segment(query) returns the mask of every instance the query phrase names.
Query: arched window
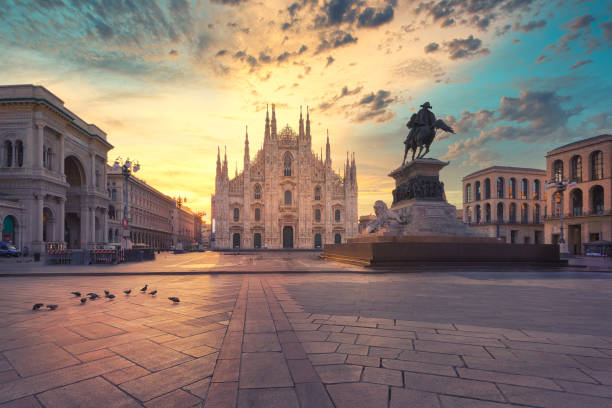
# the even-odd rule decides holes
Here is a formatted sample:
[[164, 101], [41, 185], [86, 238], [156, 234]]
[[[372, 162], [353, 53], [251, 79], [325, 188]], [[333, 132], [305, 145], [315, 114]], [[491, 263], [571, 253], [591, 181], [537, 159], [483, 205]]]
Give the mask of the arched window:
[[334, 243], [337, 244], [341, 244], [341, 234], [337, 233], [336, 233], [334, 237]]
[[254, 217], [255, 221], [260, 221], [261, 217], [261, 212], [260, 208], [255, 208], [254, 213]]
[[480, 224], [481, 222], [481, 209], [480, 205], [477, 205], [475, 208], [475, 220], [477, 224]]
[[487, 203], [485, 206], [485, 222], [487, 223], [491, 223], [491, 207], [490, 203]]
[[509, 207], [509, 219], [510, 223], [516, 223], [516, 205], [515, 203], [511, 203]]
[[5, 167], [12, 167], [13, 163], [13, 147], [12, 142], [7, 140], [4, 144], [4, 163], [3, 163]]
[[292, 174], [292, 164], [291, 155], [287, 152], [284, 157], [283, 164], [284, 162], [284, 176], [291, 176]]
[[468, 203], [472, 201], [472, 188], [471, 184], [467, 184], [465, 188], [465, 202], [469, 202]]
[[489, 178], [485, 179], [485, 181], [484, 185], [485, 185], [484, 191], [485, 189], [484, 195], [484, 199], [490, 199], [491, 197], [491, 183]]
[[556, 160], [553, 164], [553, 179], [555, 182], [559, 182], [563, 181], [564, 176], [563, 161], [561, 160]]
[[23, 142], [19, 140], [18, 140], [15, 147], [16, 153], [16, 163], [18, 167], [22, 167], [24, 162], [24, 153]]
[[533, 182], [533, 199], [536, 200], [540, 200], [540, 181], [537, 179], [536, 178]]
[[515, 178], [511, 178], [510, 180], [509, 189], [509, 198], [514, 199], [516, 199], [516, 180]]
[[571, 212], [572, 216], [581, 216], [583, 212], [583, 197], [581, 189], [577, 188], [570, 192]]
[[234, 208], [233, 213], [233, 217], [234, 221], [239, 221], [239, 216], [240, 216], [239, 212], [240, 214], [239, 208]]
[[480, 181], [476, 181], [475, 186], [475, 199], [476, 201], [480, 201], [481, 199], [481, 185]]
[[321, 213], [320, 209], [315, 209], [314, 214], [315, 223], [316, 222], [320, 222], [321, 220]]
[[525, 178], [523, 178], [521, 182], [521, 199], [527, 199], [528, 197], [528, 185], [529, 187], [528, 180]]
[[540, 223], [540, 206], [539, 204], [535, 204], [534, 206], [533, 215], [533, 223], [538, 224]]
[[600, 151], [596, 151], [591, 154], [591, 180], [598, 180], [603, 179], [604, 175], [603, 174], [603, 153]]
[[591, 201], [592, 209], [593, 213], [598, 214], [603, 214], [604, 210], [604, 191], [602, 186], [596, 185], [591, 190]]
[[496, 187], [497, 191], [497, 198], [503, 198], [504, 196], [504, 187], [505, 182], [503, 177], [498, 177], [497, 179], [497, 183]]
[[497, 204], [497, 222], [501, 224], [505, 223], [504, 222], [504, 206], [501, 202]]
[[341, 218], [341, 213], [339, 209], [336, 209], [334, 213], [334, 218], [336, 222], [340, 222]]
[[316, 186], [314, 192], [314, 200], [319, 201], [321, 200], [321, 188], [320, 186]]
[[284, 204], [287, 205], [291, 205], [292, 203], [292, 193], [290, 190], [286, 190], [284, 193]]
[[583, 181], [582, 180], [582, 161], [581, 156], [576, 155], [572, 157], [571, 162], [571, 163], [570, 181], [579, 182]]
[[254, 190], [254, 199], [256, 200], [260, 200], [261, 198], [261, 186], [258, 184], [256, 184]]
[[527, 224], [528, 222], [528, 212], [529, 206], [526, 204], [528, 203], [525, 203], [521, 204], [521, 223], [523, 224]]

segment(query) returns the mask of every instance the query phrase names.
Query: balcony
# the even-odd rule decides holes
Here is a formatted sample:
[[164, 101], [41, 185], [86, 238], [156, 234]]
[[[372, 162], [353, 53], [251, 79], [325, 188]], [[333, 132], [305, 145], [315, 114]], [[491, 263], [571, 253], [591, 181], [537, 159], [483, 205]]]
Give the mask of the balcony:
[[[586, 211], [588, 212], [581, 211], [578, 213], [570, 213], [564, 214], [564, 218], [577, 218], [586, 217], [605, 216], [612, 215], [612, 210], [606, 210], [608, 211], [600, 210], [594, 211]], [[543, 217], [545, 220], [549, 220], [560, 219], [560, 215], [548, 215]]]

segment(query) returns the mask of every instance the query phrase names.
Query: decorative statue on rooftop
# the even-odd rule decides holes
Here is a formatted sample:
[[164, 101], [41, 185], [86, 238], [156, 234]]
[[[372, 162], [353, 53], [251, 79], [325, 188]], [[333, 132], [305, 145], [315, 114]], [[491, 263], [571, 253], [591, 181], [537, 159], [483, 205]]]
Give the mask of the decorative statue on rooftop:
[[[429, 148], [435, 137], [437, 128], [454, 134], [454, 130], [441, 119], [436, 119], [434, 113], [430, 111], [432, 107], [429, 102], [425, 102], [421, 107], [418, 113], [412, 115], [407, 125], [410, 130], [409, 134], [404, 142], [405, 146], [405, 153], [403, 161], [404, 166], [409, 149], [412, 150], [412, 159], [413, 161], [418, 147], [419, 151], [416, 158], [422, 158], [429, 152]], [[423, 152], [424, 146], [426, 150]]]

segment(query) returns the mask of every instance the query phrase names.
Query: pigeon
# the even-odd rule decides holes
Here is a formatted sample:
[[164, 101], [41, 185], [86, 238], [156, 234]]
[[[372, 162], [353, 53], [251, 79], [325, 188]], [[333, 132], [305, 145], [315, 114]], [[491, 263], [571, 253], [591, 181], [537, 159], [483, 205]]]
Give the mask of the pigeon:
[[105, 295], [107, 298], [110, 293], [108, 290], [104, 290]]
[[149, 293], [151, 295], [156, 295], [157, 291], [158, 290], [155, 290]]
[[107, 296], [106, 297], [110, 299], [114, 299], [115, 297], [115, 295], [114, 294], [110, 294]]
[[77, 291], [72, 292], [70, 293], [75, 295], [75, 297], [80, 297], [81, 295], [81, 293]]
[[148, 284], [147, 284], [139, 291], [143, 292], [147, 292], [146, 291], [148, 287]]
[[87, 298], [84, 297], [80, 299], [80, 301], [83, 305], [85, 302], [86, 304]]
[[33, 305], [32, 310], [36, 310], [40, 309], [43, 305], [42, 303], [37, 303]]
[[46, 307], [51, 310], [54, 310], [58, 308], [58, 305], [52, 304], [48, 304]]
[[177, 297], [169, 297], [167, 298], [175, 303], [179, 303], [180, 301], [181, 300]]
[[95, 300], [96, 298], [100, 298], [98, 297], [100, 296], [95, 293], [88, 293], [87, 295], [89, 296], [90, 300]]
[[124, 290], [124, 292], [127, 296], [128, 295], [131, 293], [131, 289], [127, 289], [129, 290]]

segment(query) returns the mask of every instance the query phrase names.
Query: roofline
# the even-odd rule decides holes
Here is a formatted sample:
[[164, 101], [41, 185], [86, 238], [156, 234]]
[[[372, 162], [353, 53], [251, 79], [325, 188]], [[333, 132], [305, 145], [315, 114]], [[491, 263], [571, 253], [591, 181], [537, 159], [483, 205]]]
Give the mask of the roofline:
[[608, 134], [602, 134], [596, 136], [569, 143], [562, 146], [556, 148], [548, 152], [545, 157], [548, 157], [562, 152], [563, 150], [573, 146], [577, 146], [583, 143], [590, 143], [602, 140], [608, 139], [612, 140], [612, 135]]
[[517, 167], [507, 166], [492, 166], [476, 171], [467, 175], [462, 178], [462, 181], [468, 178], [470, 178], [476, 175], [483, 174], [490, 171], [496, 170], [501, 171], [524, 172], [534, 172], [541, 173], [544, 175], [546, 174], [546, 170], [542, 169], [528, 168]]

